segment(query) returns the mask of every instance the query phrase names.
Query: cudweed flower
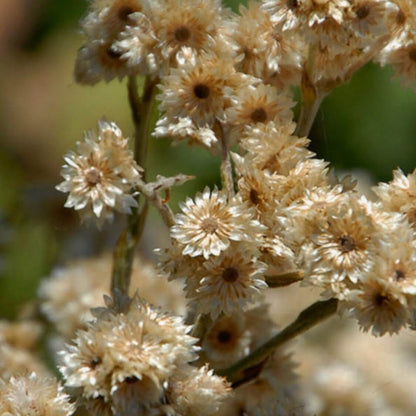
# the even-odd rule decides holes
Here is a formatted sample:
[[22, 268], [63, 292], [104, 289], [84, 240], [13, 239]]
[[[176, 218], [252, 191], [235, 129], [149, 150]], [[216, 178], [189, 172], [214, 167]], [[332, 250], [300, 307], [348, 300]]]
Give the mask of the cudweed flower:
[[190, 416], [212, 416], [217, 415], [222, 402], [229, 398], [231, 391], [229, 384], [222, 378], [214, 375], [212, 370], [209, 370], [207, 364], [199, 369], [191, 366], [185, 366], [176, 374], [171, 378], [168, 394], [169, 401], [178, 414]]
[[230, 246], [231, 241], [255, 241], [257, 236], [261, 234], [263, 228], [259, 222], [253, 219], [252, 213], [247, 208], [238, 198], [228, 201], [225, 193], [216, 189], [211, 191], [206, 187], [203, 192], [197, 194], [194, 201], [189, 198], [181, 206], [182, 213], [176, 215], [176, 224], [171, 229], [171, 237], [183, 246], [183, 254], [193, 257], [201, 255], [207, 260], [211, 255], [217, 256]]
[[410, 224], [416, 229], [416, 171], [414, 171], [410, 174], [406, 176], [404, 174], [399, 168], [393, 172], [393, 180], [387, 184], [385, 183], [381, 183], [373, 189], [379, 198], [382, 207], [386, 210], [405, 214]]
[[134, 160], [132, 151], [128, 147], [128, 140], [123, 138], [121, 131], [115, 123], [102, 120], [98, 123], [98, 135], [91, 131], [86, 133], [83, 142], [77, 142], [77, 152], [70, 151], [64, 158], [66, 163], [63, 167], [61, 173], [65, 180], [56, 187], [59, 191], [69, 193], [64, 207], [76, 209], [80, 214], [82, 219], [94, 217], [98, 224], [102, 224], [104, 220], [113, 218], [113, 211], [125, 213], [131, 213], [131, 208], [136, 207], [137, 203], [131, 194], [136, 182], [140, 177], [141, 169]]
[[261, 290], [267, 287], [263, 275], [267, 269], [266, 265], [259, 261], [255, 253], [251, 250], [239, 245], [233, 244], [228, 249], [217, 256], [213, 256], [203, 264], [203, 268], [199, 271], [201, 278], [197, 287], [194, 300], [195, 300], [198, 311], [211, 314], [214, 319], [222, 312], [227, 315], [231, 314], [246, 307], [246, 305], [258, 299], [261, 293]]
[[373, 335], [380, 336], [386, 333], [394, 334], [398, 332], [402, 327], [406, 326], [410, 318], [410, 308], [402, 291], [399, 284], [396, 282], [383, 279], [383, 275], [380, 275], [377, 265], [374, 270], [361, 280], [360, 288], [352, 290], [347, 296], [345, 305], [341, 303], [341, 311], [347, 308], [349, 314], [356, 318], [361, 328], [365, 331], [371, 330]]
[[7, 382], [0, 380], [0, 413], [3, 415], [19, 415], [36, 416], [40, 415], [45, 416], [69, 416], [73, 414], [75, 410], [75, 406], [69, 402], [69, 396], [63, 392], [63, 388], [55, 379], [40, 377], [35, 373], [32, 373], [28, 376], [21, 376], [13, 377]]
[[[68, 339], [72, 339], [78, 329], [86, 329], [87, 322], [93, 318], [89, 309], [100, 306], [104, 306], [103, 294], [108, 292], [110, 285], [110, 271], [112, 264], [112, 257], [109, 253], [101, 256], [68, 262], [66, 265], [53, 270], [50, 276], [41, 282], [38, 293], [41, 302], [40, 307], [41, 311], [59, 334]], [[177, 313], [183, 312], [185, 308], [184, 296], [182, 294], [182, 285], [178, 282], [169, 282], [163, 277], [159, 275], [151, 264], [136, 256], [133, 263], [130, 294], [137, 291], [148, 301], [155, 305]]]
[[110, 309], [103, 308], [97, 311], [98, 315], [97, 319], [89, 324], [87, 330], [79, 331], [75, 343], [62, 352], [62, 361], [61, 370], [67, 386], [81, 388], [83, 397], [94, 398], [102, 397], [106, 400], [112, 400], [112, 396], [117, 392], [117, 397], [126, 389], [126, 394], [130, 395], [127, 384], [132, 383], [136, 394], [143, 399], [142, 404], [156, 403], [163, 395], [163, 386], [178, 366], [196, 359], [196, 339], [188, 335], [190, 328], [182, 323], [181, 319], [161, 313], [136, 297], [132, 301], [126, 313], [116, 313]]

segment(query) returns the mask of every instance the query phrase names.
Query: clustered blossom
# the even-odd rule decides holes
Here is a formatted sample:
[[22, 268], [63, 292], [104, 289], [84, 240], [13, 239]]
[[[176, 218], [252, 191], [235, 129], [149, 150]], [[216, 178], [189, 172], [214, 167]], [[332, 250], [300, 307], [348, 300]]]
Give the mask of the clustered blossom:
[[[160, 274], [139, 262], [140, 279], [132, 278], [136, 296], [114, 292], [100, 307], [101, 296], [109, 286], [109, 260], [81, 261], [56, 272], [40, 286], [41, 311], [64, 338], [76, 337], [60, 354], [60, 368], [65, 386], [77, 396], [78, 404], [93, 415], [205, 416], [224, 415], [304, 415], [306, 410], [331, 414], [349, 409], [346, 414], [369, 414], [380, 409], [365, 391], [358, 395], [351, 381], [355, 376], [333, 367], [318, 375], [312, 384], [316, 401], [303, 406], [291, 355], [278, 348], [232, 385], [215, 374], [255, 351], [280, 332], [268, 314], [263, 295], [269, 287], [284, 286], [296, 282], [320, 288], [323, 299], [336, 298], [339, 315], [356, 318], [361, 329], [377, 336], [396, 333], [407, 325], [416, 329], [416, 171], [407, 176], [397, 169], [391, 182], [373, 188], [378, 199], [373, 202], [359, 193], [351, 179], [333, 179], [328, 164], [309, 150], [307, 116], [333, 88], [349, 79], [355, 71], [371, 60], [392, 66], [406, 85], [416, 86], [416, 9], [410, 0], [272, 0], [250, 1], [235, 14], [216, 0], [114, 0], [93, 0], [81, 25], [86, 42], [79, 50], [75, 66], [75, 80], [85, 85], [129, 76], [129, 98], [136, 100], [135, 116], [136, 130], [141, 116], [150, 118], [151, 100], [156, 97], [159, 112], [152, 135], [201, 146], [221, 159], [221, 187], [207, 187], [179, 204], [179, 212], [174, 214], [169, 207], [170, 185], [184, 183], [185, 175], [144, 184], [142, 170], [117, 124], [100, 120], [97, 134], [89, 130], [75, 152], [67, 153], [58, 190], [69, 194], [65, 206], [77, 210], [83, 219], [93, 217], [100, 225], [116, 212], [136, 215], [138, 191], [159, 209], [170, 231], [168, 247], [158, 250]], [[12, 406], [32, 400], [25, 383], [35, 383], [36, 375], [23, 380], [6, 372], [15, 331], [2, 331], [8, 334], [0, 337], [1, 391], [7, 391], [8, 402], [0, 402], [0, 412], [16, 412]], [[169, 280], [183, 281], [188, 305], [186, 320], [159, 310], [143, 299], [159, 304], [147, 290], [162, 298], [165, 307], [174, 308], [178, 294], [157, 283], [161, 273]], [[41, 397], [33, 406], [47, 415], [69, 415], [74, 409], [55, 383], [50, 404], [60, 403], [61, 414], [45, 408]], [[303, 101], [298, 122], [294, 121], [294, 86], [301, 90]], [[143, 96], [133, 97], [132, 81], [135, 76], [145, 77]], [[116, 252], [117, 262], [126, 260]], [[30, 389], [39, 392], [36, 382]]]
[[[183, 383], [188, 383], [187, 378], [191, 378], [190, 372], [195, 370], [188, 364], [197, 358], [196, 338], [189, 335], [191, 327], [183, 324], [181, 318], [162, 313], [136, 296], [131, 300], [123, 300], [125, 312], [116, 312], [110, 302], [107, 308], [96, 308], [96, 319], [87, 325], [87, 329], [79, 331], [74, 341], [62, 354], [62, 364], [60, 368], [67, 387], [80, 388], [82, 397], [86, 400], [87, 407], [98, 409], [100, 407], [118, 414], [129, 414], [129, 412], [144, 412], [160, 408], [168, 401], [173, 408], [192, 406], [192, 403], [174, 403], [169, 397], [177, 394]], [[206, 378], [200, 383], [206, 383], [212, 397], [216, 402], [211, 403], [211, 408], [215, 411], [221, 400], [227, 396], [228, 386], [224, 380], [201, 369], [200, 377]], [[214, 415], [208, 411], [204, 415]], [[101, 414], [96, 410], [94, 414]]]
[[77, 152], [70, 151], [64, 158], [66, 163], [63, 167], [61, 174], [65, 180], [56, 187], [59, 191], [69, 193], [64, 207], [77, 209], [83, 219], [94, 217], [100, 223], [107, 219], [111, 219], [114, 211], [130, 214], [132, 207], [136, 207], [137, 203], [132, 194], [135, 185], [140, 176], [141, 169], [134, 160], [132, 151], [128, 148], [128, 140], [123, 137], [120, 129], [115, 123], [102, 120], [98, 122], [98, 135], [91, 131], [85, 132], [84, 142], [77, 142]]

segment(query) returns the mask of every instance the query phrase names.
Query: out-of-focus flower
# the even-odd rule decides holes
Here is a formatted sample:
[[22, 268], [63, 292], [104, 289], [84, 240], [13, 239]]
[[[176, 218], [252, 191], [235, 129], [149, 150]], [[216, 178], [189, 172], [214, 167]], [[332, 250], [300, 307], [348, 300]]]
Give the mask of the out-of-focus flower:
[[40, 377], [35, 373], [31, 373], [30, 375], [13, 377], [7, 382], [0, 380], [0, 414], [4, 415], [47, 416], [69, 416], [73, 414], [75, 410], [75, 406], [69, 402], [69, 396], [63, 392], [63, 387], [54, 379]]

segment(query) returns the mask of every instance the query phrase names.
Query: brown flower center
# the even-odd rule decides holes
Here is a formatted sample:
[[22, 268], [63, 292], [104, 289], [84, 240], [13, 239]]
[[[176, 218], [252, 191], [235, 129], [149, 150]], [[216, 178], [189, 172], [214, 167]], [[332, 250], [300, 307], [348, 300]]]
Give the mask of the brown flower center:
[[236, 268], [232, 267], [228, 267], [223, 271], [222, 276], [223, 280], [224, 280], [231, 283], [236, 282], [239, 277], [239, 272]]
[[298, 1], [296, 0], [287, 0], [286, 4], [289, 9], [294, 9], [298, 7]]
[[341, 249], [342, 252], [344, 253], [349, 252], [355, 249], [356, 247], [355, 241], [354, 240], [351, 236], [347, 235], [346, 235], [339, 237], [339, 242]]
[[253, 122], [258, 123], [264, 123], [267, 119], [267, 113], [264, 109], [264, 108], [261, 107], [256, 109], [251, 113], [250, 117]]
[[223, 330], [218, 332], [217, 337], [218, 342], [224, 344], [229, 342], [232, 338], [232, 337], [231, 333], [227, 330]]
[[175, 39], [179, 42], [184, 42], [188, 41], [191, 35], [191, 33], [189, 29], [185, 26], [181, 26], [174, 31], [174, 35]]
[[117, 14], [120, 20], [124, 22], [128, 22], [129, 20], [129, 16], [130, 14], [135, 12], [135, 11], [132, 7], [128, 6], [123, 6], [121, 7], [120, 7]]
[[113, 46], [110, 46], [110, 47], [106, 49], [106, 53], [108, 57], [112, 59], [117, 60], [121, 58], [122, 54], [119, 50], [115, 49]]
[[410, 208], [406, 213], [408, 219], [410, 223], [413, 227], [415, 230], [416, 228], [416, 208]]
[[133, 384], [140, 380], [138, 378], [134, 376], [129, 376], [131, 377], [126, 377], [124, 381], [128, 384]]
[[201, 99], [205, 99], [209, 97], [210, 93], [210, 89], [207, 85], [203, 84], [198, 84], [194, 86], [194, 93], [197, 98]]
[[394, 279], [397, 281], [401, 281], [405, 279], [405, 273], [401, 270], [395, 270], [394, 273]]
[[209, 217], [207, 218], [205, 218], [202, 222], [201, 227], [204, 232], [208, 234], [213, 234], [217, 231], [218, 227], [218, 222], [215, 218]]
[[254, 189], [251, 189], [250, 192], [249, 196], [250, 200], [253, 204], [258, 205], [260, 202], [260, 197], [258, 191]]
[[366, 4], [364, 5], [363, 5], [356, 10], [356, 14], [357, 18], [361, 20], [366, 18], [370, 13], [370, 7]]
[[85, 176], [86, 181], [89, 186], [94, 186], [101, 182], [101, 178], [100, 171], [97, 169], [93, 167], [87, 171], [87, 172]]
[[410, 59], [411, 60], [415, 62], [416, 62], [416, 48], [414, 47], [409, 50], [408, 55]]
[[98, 365], [102, 363], [102, 359], [100, 357], [96, 356], [94, 356], [90, 362], [90, 367], [93, 369], [95, 369]]
[[396, 17], [396, 22], [398, 25], [402, 25], [404, 24], [406, 20], [406, 16], [404, 12], [400, 9], [397, 14]]
[[389, 299], [385, 294], [381, 293], [377, 293], [374, 298], [375, 305], [379, 307], [385, 306], [388, 303]]

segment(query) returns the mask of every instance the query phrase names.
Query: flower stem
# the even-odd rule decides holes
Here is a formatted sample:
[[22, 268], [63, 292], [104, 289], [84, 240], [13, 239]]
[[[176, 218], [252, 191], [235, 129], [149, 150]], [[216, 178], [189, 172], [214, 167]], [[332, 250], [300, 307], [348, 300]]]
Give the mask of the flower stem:
[[261, 370], [264, 363], [269, 356], [273, 353], [275, 349], [329, 317], [335, 313], [337, 309], [338, 300], [332, 298], [328, 300], [316, 302], [301, 312], [294, 321], [272, 338], [245, 357], [229, 367], [225, 369], [218, 370], [216, 373], [221, 376], [225, 376], [232, 384], [235, 387], [249, 381], [257, 376]]
[[301, 108], [300, 113], [295, 132], [295, 136], [296, 135], [300, 137], [308, 136], [312, 127], [314, 121], [321, 104], [326, 95], [320, 92], [312, 83], [306, 70], [303, 73], [301, 86], [302, 98]]
[[[132, 213], [128, 218], [126, 227], [120, 235], [115, 247], [113, 257], [113, 266], [111, 286], [111, 292], [114, 298], [117, 292], [127, 295], [129, 288], [135, 249], [140, 239], [143, 229], [148, 210], [148, 202], [146, 199], [141, 208], [134, 208]], [[128, 98], [135, 130], [134, 139], [134, 157], [139, 166], [145, 169], [145, 165], [150, 122], [153, 105], [156, 81], [147, 77], [145, 80], [142, 97], [138, 94], [137, 81], [136, 77], [132, 76], [128, 78]], [[146, 171], [144, 170], [142, 176], [144, 180]], [[138, 203], [140, 195], [136, 198]]]
[[294, 270], [271, 276], [265, 276], [266, 284], [267, 282], [268, 287], [273, 288], [288, 286], [294, 283], [298, 282], [302, 280], [304, 276], [304, 272], [300, 270]]
[[223, 125], [217, 119], [217, 123], [220, 136], [221, 150], [221, 179], [223, 188], [225, 189], [229, 198], [234, 197], [234, 183], [230, 153], [229, 151], [227, 138], [224, 131]]

